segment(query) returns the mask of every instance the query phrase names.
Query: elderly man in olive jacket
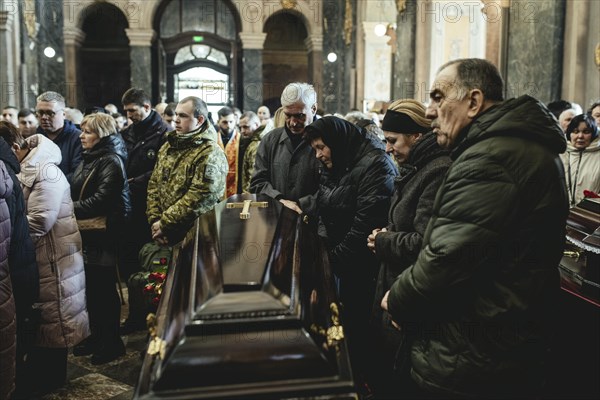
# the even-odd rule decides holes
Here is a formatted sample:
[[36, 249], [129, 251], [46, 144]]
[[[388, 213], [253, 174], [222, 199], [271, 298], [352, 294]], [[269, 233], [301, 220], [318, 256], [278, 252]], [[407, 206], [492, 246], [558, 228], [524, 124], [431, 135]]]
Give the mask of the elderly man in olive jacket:
[[568, 203], [564, 181], [564, 171], [557, 155], [566, 149], [565, 137], [552, 115], [540, 102], [528, 96], [502, 101], [503, 82], [496, 68], [488, 61], [477, 59], [454, 60], [441, 67], [434, 82], [427, 114], [433, 121], [432, 126], [439, 144], [452, 150], [451, 157], [454, 161], [439, 189], [417, 261], [400, 275], [382, 302], [400, 328], [416, 336], [411, 353], [412, 367], [411, 376], [416, 385], [416, 391], [443, 396], [505, 397], [510, 396], [539, 397], [556, 299], [559, 292], [558, 266], [562, 255]]
[[153, 239], [163, 244], [174, 244], [181, 239], [197, 217], [211, 210], [223, 197], [228, 166], [225, 154], [218, 144], [216, 132], [206, 117], [208, 113], [206, 104], [199, 98], [191, 96], [180, 101], [176, 109], [176, 130], [167, 134], [167, 141], [160, 149], [156, 165], [150, 179], [148, 187], [148, 203], [147, 214]]

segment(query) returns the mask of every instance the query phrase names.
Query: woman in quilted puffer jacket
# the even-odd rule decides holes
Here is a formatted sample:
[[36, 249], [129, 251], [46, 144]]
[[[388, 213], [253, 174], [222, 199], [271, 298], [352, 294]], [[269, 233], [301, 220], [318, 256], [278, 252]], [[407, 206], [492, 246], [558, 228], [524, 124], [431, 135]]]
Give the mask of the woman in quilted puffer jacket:
[[4, 164], [4, 162], [0, 161], [0, 400], [9, 399], [15, 387], [16, 334], [16, 313], [8, 262], [8, 254], [10, 245], [11, 231], [10, 215], [6, 199], [12, 192], [13, 183]]
[[36, 248], [36, 257], [40, 279], [40, 296], [36, 306], [40, 311], [40, 323], [35, 336], [34, 346], [27, 359], [28, 376], [35, 377], [28, 389], [38, 393], [52, 391], [66, 382], [67, 359], [68, 349], [76, 345], [89, 335], [89, 326], [85, 294], [85, 278], [80, 236], [75, 219], [68, 181], [58, 166], [61, 159], [60, 149], [51, 140], [40, 134], [33, 135], [25, 140], [15, 130], [14, 135], [4, 136], [13, 149], [20, 163], [21, 171], [17, 176], [20, 182], [26, 204], [27, 219], [31, 236]]

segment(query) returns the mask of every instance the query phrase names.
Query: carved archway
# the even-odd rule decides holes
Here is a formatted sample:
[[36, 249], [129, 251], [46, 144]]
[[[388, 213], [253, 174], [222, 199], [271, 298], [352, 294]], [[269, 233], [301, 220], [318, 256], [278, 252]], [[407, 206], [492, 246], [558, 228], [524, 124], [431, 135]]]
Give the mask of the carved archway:
[[[154, 50], [157, 67], [154, 82], [165, 82], [165, 86], [160, 86], [156, 83], [154, 89], [162, 99], [169, 101], [179, 101], [180, 93], [193, 94], [204, 99], [211, 109], [227, 104], [239, 104], [239, 71], [240, 55], [239, 32], [242, 24], [236, 8], [230, 0], [165, 0], [158, 6], [154, 20], [154, 28], [159, 37]], [[207, 71], [220, 78], [216, 79], [202, 79], [205, 73], [200, 71]]]
[[79, 104], [83, 109], [93, 106], [102, 106], [108, 103], [120, 105], [122, 95], [130, 86], [130, 59], [129, 40], [125, 31], [129, 26], [129, 22], [123, 11], [110, 3], [100, 2], [89, 6], [81, 14], [81, 29], [85, 37], [79, 51], [79, 73], [81, 78], [79, 88]]
[[280, 96], [285, 86], [289, 83], [297, 81], [302, 82], [309, 82], [309, 67], [308, 52], [306, 41], [308, 35], [307, 27], [302, 18], [298, 13], [287, 11], [281, 11], [270, 16], [264, 24], [264, 32], [266, 36], [263, 51], [263, 103], [269, 107], [273, 113], [280, 105]]

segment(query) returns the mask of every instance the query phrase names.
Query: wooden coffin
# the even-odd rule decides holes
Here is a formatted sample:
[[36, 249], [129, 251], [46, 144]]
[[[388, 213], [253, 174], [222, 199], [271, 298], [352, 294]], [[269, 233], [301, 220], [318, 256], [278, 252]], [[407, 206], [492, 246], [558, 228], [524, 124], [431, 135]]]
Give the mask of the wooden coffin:
[[[200, 217], [181, 243], [176, 245], [156, 317], [156, 323], [142, 367], [134, 397], [139, 399], [266, 398], [355, 398], [348, 355], [325, 251], [310, 226], [294, 212], [282, 206], [280, 202], [264, 197], [246, 194], [234, 196], [216, 206], [215, 210]], [[244, 200], [254, 201], [248, 211], [240, 207]]]
[[560, 267], [562, 288], [600, 307], [600, 199], [585, 199], [575, 207], [571, 209], [568, 217], [566, 230], [567, 246]]

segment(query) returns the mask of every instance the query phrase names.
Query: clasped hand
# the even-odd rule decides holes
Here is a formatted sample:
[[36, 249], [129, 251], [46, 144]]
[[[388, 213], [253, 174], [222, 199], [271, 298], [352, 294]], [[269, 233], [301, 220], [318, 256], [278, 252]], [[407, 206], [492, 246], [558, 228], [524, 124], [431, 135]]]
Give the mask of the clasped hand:
[[[389, 312], [388, 309], [388, 298], [390, 293], [389, 289], [385, 294], [380, 304], [382, 309]], [[394, 321], [392, 319], [391, 322], [394, 328], [398, 329], [396, 330], [401, 330], [401, 326]]]
[[151, 231], [152, 239], [154, 240], [161, 245], [167, 245], [168, 243], [168, 238], [163, 234], [161, 225], [160, 220], [155, 222], [154, 222], [151, 227]]
[[376, 253], [375, 244], [375, 239], [377, 234], [381, 232], [387, 232], [387, 228], [377, 228], [372, 231], [372, 233], [368, 236], [367, 241], [367, 247], [374, 253]]

